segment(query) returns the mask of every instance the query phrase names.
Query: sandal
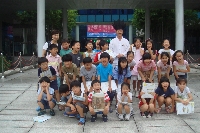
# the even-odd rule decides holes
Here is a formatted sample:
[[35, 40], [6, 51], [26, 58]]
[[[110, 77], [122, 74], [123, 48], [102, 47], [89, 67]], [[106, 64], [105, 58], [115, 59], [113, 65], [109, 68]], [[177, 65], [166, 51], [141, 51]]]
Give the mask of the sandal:
[[166, 112], [169, 113], [170, 113], [170, 107], [165, 107]]
[[162, 108], [157, 108], [157, 113], [160, 113], [161, 109]]

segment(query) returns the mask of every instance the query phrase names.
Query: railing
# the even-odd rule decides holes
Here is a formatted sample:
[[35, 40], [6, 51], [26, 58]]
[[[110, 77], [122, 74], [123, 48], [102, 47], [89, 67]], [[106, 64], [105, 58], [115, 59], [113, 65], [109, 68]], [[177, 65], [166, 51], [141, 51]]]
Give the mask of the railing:
[[29, 60], [24, 59], [21, 55], [21, 52], [20, 52], [18, 57], [16, 61], [14, 63], [10, 63], [12, 62], [6, 60], [6, 59], [3, 55], [3, 53], [1, 53], [1, 59], [0, 57], [1, 61], [1, 64], [0, 62], [1, 66], [1, 70], [2, 74], [1, 78], [4, 78], [5, 76], [5, 71], [10, 70], [17, 70], [15, 69], [19, 68], [19, 72], [21, 73], [23, 72], [22, 67], [23, 66], [31, 66], [31, 64], [34, 69], [35, 67], [35, 57], [36, 59], [34, 52], [33, 53], [33, 54]]

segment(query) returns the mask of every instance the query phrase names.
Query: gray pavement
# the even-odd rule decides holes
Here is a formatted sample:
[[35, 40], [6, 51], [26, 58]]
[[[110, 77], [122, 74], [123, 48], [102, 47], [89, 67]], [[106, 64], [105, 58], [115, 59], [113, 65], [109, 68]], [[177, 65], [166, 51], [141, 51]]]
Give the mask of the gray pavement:
[[[87, 116], [87, 120], [84, 126], [77, 126], [78, 121], [74, 118], [66, 117], [62, 115], [63, 112], [55, 108], [56, 115], [52, 117], [48, 120], [42, 123], [34, 122], [33, 117], [37, 116], [37, 112], [35, 110], [37, 106], [36, 100], [37, 96], [36, 90], [37, 88], [37, 69], [26, 70], [24, 73], [19, 73], [9, 76], [5, 79], [0, 79], [0, 133], [28, 133], [26, 132], [35, 133], [58, 133], [62, 132], [69, 133], [83, 133], [81, 132], [90, 133], [104, 133], [102, 132], [111, 133], [148, 133], [153, 133], [157, 132], [166, 133], [177, 133], [181, 132], [190, 133], [200, 133], [199, 124], [200, 126], [200, 81], [200, 70], [196, 69], [192, 69], [189, 75], [189, 80], [188, 85], [193, 95], [195, 104], [195, 114], [184, 115], [168, 114], [163, 110], [158, 114], [154, 114], [153, 118], [144, 118], [140, 116], [138, 106], [138, 99], [134, 98], [133, 101], [133, 106], [135, 115], [131, 117], [130, 121], [119, 121], [116, 116], [115, 111], [113, 113], [109, 113], [108, 116], [109, 121], [105, 123], [102, 122], [101, 115], [99, 115], [97, 120], [94, 124], [90, 122], [90, 116], [88, 112]], [[171, 83], [174, 84], [174, 78], [175, 77], [171, 76]], [[114, 104], [112, 108], [114, 109]]]

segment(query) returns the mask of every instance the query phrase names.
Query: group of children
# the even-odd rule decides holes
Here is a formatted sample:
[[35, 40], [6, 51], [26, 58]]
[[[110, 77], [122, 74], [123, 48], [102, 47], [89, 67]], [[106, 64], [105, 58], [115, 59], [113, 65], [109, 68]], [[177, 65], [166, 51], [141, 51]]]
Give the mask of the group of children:
[[[38, 63], [39, 67], [38, 71], [39, 81], [38, 97], [37, 101], [40, 108], [38, 115], [42, 115], [45, 114], [45, 109], [50, 109], [50, 115], [56, 115], [53, 109], [61, 100], [65, 104], [58, 104], [59, 110], [65, 110], [63, 115], [71, 117], [76, 117], [79, 121], [80, 126], [85, 123], [84, 115], [88, 110], [91, 114], [91, 122], [95, 122], [97, 118], [97, 114], [102, 114], [102, 118], [104, 122], [107, 122], [107, 115], [110, 110], [111, 113], [110, 107], [114, 97], [116, 100], [116, 106], [119, 119], [128, 121], [130, 119], [132, 108], [132, 97], [139, 97], [139, 107], [141, 112], [141, 116], [146, 117], [152, 117], [154, 111], [155, 112], [159, 113], [163, 104], [165, 104], [165, 108], [168, 113], [174, 112], [175, 105], [175, 101], [187, 104], [192, 100], [192, 96], [188, 87], [186, 87], [187, 79], [187, 74], [190, 70], [188, 62], [184, 60], [182, 51], [178, 50], [175, 52], [169, 48], [169, 40], [165, 39], [163, 43], [164, 49], [159, 50], [158, 62], [156, 66], [155, 60], [158, 53], [153, 48], [153, 42], [151, 39], [147, 39], [145, 48], [142, 48], [142, 44], [140, 38], [135, 38], [134, 42], [125, 56], [119, 57], [117, 65], [113, 65], [114, 55], [114, 51], [108, 50], [108, 43], [103, 40], [98, 40], [96, 43], [96, 49], [93, 50], [93, 44], [89, 40], [86, 44], [87, 51], [82, 54], [80, 52], [80, 43], [75, 41], [72, 45], [72, 50], [69, 50], [69, 43], [66, 39], [62, 41], [62, 48], [60, 51], [60, 57], [58, 54], [58, 46], [52, 43], [49, 47], [50, 54], [45, 57], [38, 58]], [[152, 92], [153, 98], [142, 98], [143, 93], [142, 88], [142, 82], [148, 82], [153, 83], [156, 72], [157, 74], [159, 84], [155, 92]], [[104, 94], [105, 107], [103, 111], [95, 112], [92, 106], [92, 98], [95, 93], [100, 93]], [[170, 86], [169, 78], [172, 72], [172, 69], [178, 86], [173, 90]], [[101, 88], [101, 83], [108, 82], [107, 92], [103, 92]], [[133, 81], [133, 93], [131, 93], [130, 84], [131, 78]], [[117, 89], [113, 90], [112, 80], [116, 82]], [[86, 81], [91, 81], [91, 87], [87, 87]], [[156, 108], [156, 100], [158, 103], [158, 108]], [[80, 89], [84, 87], [84, 91]], [[55, 97], [53, 96], [55, 92]]]

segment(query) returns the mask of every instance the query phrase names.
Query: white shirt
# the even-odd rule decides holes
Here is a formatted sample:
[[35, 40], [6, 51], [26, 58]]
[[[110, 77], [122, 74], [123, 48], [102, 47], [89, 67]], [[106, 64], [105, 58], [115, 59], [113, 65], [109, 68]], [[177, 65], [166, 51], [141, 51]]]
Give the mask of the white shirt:
[[189, 88], [187, 87], [182, 91], [184, 92], [181, 92], [178, 86], [176, 86], [174, 91], [175, 91], [176, 94], [177, 92], [177, 97], [183, 99], [188, 99], [188, 95], [190, 92]]
[[133, 59], [131, 63], [128, 63], [128, 66], [131, 67], [136, 65], [136, 63], [134, 59]]
[[[118, 103], [127, 102], [128, 102], [128, 98], [129, 97], [125, 96], [123, 102], [122, 100], [122, 96], [121, 92], [118, 92], [117, 95]], [[132, 100], [132, 93], [128, 92], [128, 94], [130, 98], [131, 102]]]
[[123, 54], [125, 57], [130, 47], [129, 41], [126, 39], [122, 37], [122, 38], [120, 41], [117, 37], [113, 39], [110, 41], [109, 48], [109, 50], [111, 50], [113, 54], [114, 62], [113, 60], [113, 65], [118, 65], [118, 60], [117, 55], [122, 54]]
[[160, 54], [163, 52], [166, 52], [170, 54], [170, 58], [172, 55], [173, 57], [174, 51], [170, 49], [166, 50], [165, 49], [161, 49], [157, 52]]
[[[42, 97], [43, 100], [47, 101], [47, 94], [43, 92]], [[54, 89], [50, 87], [49, 88], [49, 94], [52, 95], [54, 94]], [[42, 90], [40, 87], [38, 90], [38, 96]]]

